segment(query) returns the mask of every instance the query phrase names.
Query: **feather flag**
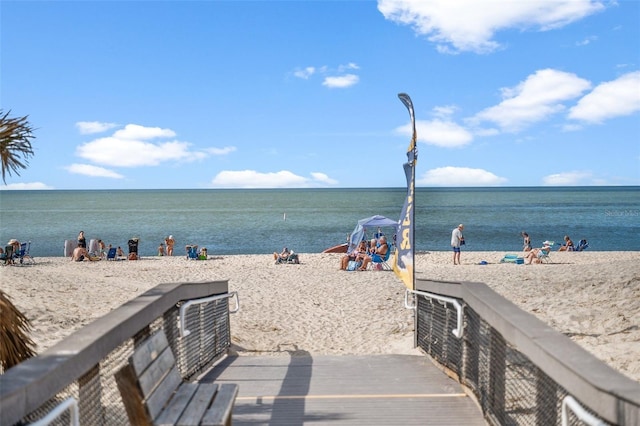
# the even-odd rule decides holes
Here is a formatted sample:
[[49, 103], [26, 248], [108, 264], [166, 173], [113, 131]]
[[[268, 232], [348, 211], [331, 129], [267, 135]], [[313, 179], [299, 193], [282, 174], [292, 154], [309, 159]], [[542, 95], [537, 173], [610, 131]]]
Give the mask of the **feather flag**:
[[407, 161], [403, 166], [407, 182], [407, 196], [400, 216], [398, 228], [398, 234], [396, 242], [396, 255], [394, 259], [393, 269], [396, 274], [404, 283], [407, 288], [411, 290], [415, 290], [414, 247], [414, 234], [415, 224], [414, 220], [415, 216], [414, 208], [415, 202], [415, 167], [417, 160], [417, 136], [415, 124], [414, 108], [410, 96], [401, 92], [398, 96], [409, 112], [413, 130], [411, 141], [407, 150]]

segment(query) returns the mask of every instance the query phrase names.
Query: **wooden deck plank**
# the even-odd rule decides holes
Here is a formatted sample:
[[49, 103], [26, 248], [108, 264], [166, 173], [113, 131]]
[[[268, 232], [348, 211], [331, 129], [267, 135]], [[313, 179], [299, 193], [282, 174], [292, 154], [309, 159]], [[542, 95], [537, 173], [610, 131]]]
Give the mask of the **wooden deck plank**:
[[268, 356], [230, 357], [224, 360], [201, 380], [239, 384], [239, 392], [233, 414], [233, 425], [277, 424], [282, 425], [307, 423], [341, 425], [387, 425], [391, 424], [450, 425], [485, 425], [481, 412], [472, 399], [465, 394], [460, 384], [449, 378], [423, 356], [406, 355], [334, 356]]

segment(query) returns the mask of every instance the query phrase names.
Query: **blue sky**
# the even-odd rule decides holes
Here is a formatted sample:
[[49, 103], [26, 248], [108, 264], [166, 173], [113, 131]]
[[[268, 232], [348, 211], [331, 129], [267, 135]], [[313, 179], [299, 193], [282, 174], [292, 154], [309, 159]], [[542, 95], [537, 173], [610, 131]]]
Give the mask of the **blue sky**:
[[72, 189], [398, 187], [406, 185], [402, 168], [410, 138], [409, 114], [396, 95], [406, 91], [413, 100], [417, 122], [419, 157], [416, 170], [417, 186], [640, 185], [640, 1], [555, 0], [549, 1], [496, 0], [270, 1], [5, 1], [0, 2], [1, 44], [0, 106], [12, 116], [28, 115], [35, 130], [35, 155], [20, 176], [11, 175], [2, 189]]

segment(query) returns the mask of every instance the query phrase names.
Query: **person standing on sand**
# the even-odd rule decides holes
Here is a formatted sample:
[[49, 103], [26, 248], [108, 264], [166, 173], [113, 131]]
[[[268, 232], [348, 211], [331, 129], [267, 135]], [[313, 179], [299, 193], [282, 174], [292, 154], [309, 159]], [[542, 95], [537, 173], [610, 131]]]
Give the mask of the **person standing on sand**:
[[523, 238], [523, 250], [524, 252], [528, 252], [532, 250], [531, 241], [529, 235], [525, 232], [523, 230], [521, 234]]
[[99, 249], [99, 254], [100, 258], [104, 258], [106, 257], [105, 244], [103, 241], [104, 240], [99, 239], [98, 241]]
[[86, 239], [84, 233], [84, 231], [80, 231], [78, 236], [77, 239], [77, 246], [82, 248], [86, 248]]
[[463, 224], [459, 224], [458, 227], [454, 228], [452, 232], [451, 241], [451, 245], [453, 249], [453, 262], [455, 266], [461, 264], [460, 257], [461, 250], [460, 246], [465, 244], [464, 239], [462, 232], [464, 228]]
[[167, 256], [172, 256], [173, 254], [173, 249], [175, 242], [175, 241], [172, 235], [168, 235], [170, 236], [165, 239], [166, 248], [166, 252]]

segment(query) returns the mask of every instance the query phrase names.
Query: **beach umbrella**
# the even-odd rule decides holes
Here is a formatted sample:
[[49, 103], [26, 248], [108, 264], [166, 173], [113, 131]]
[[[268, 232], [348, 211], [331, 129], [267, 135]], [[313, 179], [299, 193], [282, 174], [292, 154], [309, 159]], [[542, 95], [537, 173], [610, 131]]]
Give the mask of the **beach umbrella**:
[[18, 310], [10, 300], [7, 294], [0, 290], [0, 372], [3, 372], [25, 360], [36, 355], [35, 349], [35, 344], [29, 336], [31, 328], [31, 324], [27, 317]]

